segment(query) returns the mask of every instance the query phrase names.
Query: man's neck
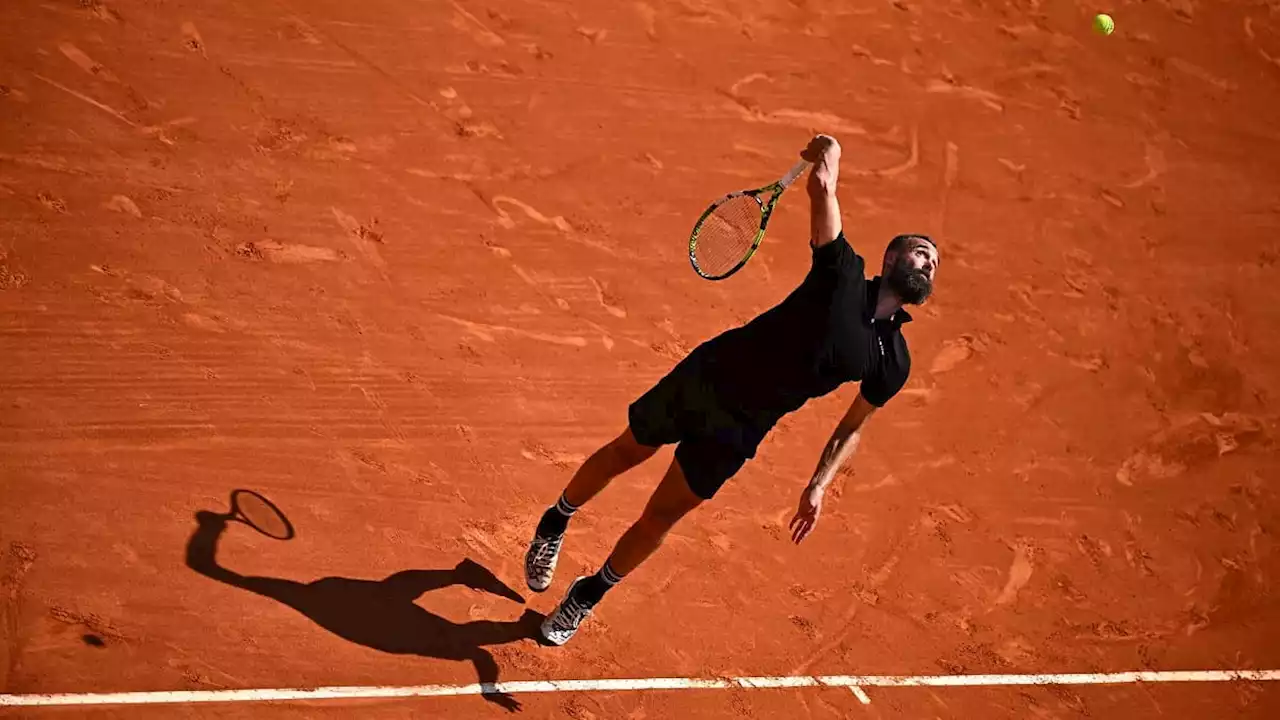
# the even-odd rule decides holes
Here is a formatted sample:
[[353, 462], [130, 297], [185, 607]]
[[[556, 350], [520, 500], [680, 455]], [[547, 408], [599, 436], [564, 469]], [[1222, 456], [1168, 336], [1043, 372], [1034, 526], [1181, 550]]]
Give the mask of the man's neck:
[[880, 320], [887, 319], [893, 316], [897, 311], [903, 307], [901, 299], [893, 292], [889, 288], [886, 281], [882, 278], [877, 294], [874, 317], [875, 319]]

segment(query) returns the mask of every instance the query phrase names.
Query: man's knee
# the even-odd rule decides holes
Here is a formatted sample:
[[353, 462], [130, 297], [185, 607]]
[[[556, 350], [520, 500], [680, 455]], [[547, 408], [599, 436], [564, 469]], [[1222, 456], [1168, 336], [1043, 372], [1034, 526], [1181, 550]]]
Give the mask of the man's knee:
[[676, 492], [672, 492], [672, 488], [661, 488], [646, 506], [641, 515], [640, 522], [651, 528], [659, 528], [668, 529], [676, 524], [686, 515], [701, 504], [702, 500], [685, 487]]
[[647, 507], [636, 521], [637, 526], [648, 536], [663, 536], [679, 522], [687, 512], [668, 507]]
[[651, 457], [656, 453], [658, 448], [640, 444], [636, 439], [630, 427], [629, 427], [607, 447], [610, 453], [619, 461], [629, 465], [635, 465]]

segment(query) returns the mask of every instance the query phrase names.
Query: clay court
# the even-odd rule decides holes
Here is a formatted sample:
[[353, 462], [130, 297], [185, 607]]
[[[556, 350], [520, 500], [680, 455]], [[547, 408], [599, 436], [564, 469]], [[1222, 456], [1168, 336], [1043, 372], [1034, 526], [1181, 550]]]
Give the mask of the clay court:
[[[1273, 1], [1123, 0], [1107, 8], [1062, 0], [573, 2], [554, 0], [12, 0], [0, 14], [0, 717], [171, 718], [601, 718], [1280, 718], [1280, 675], [1237, 676], [1235, 670], [1280, 670], [1280, 516], [1275, 405], [1280, 394], [1280, 6]], [[690, 225], [715, 197], [777, 179], [815, 131], [843, 144], [840, 197], [849, 240], [875, 270], [887, 239], [900, 232], [932, 232], [943, 250], [936, 295], [905, 329], [914, 358], [910, 383], [874, 420], [832, 492], [816, 534], [796, 548], [785, 527], [831, 429], [857, 390], [852, 384], [784, 419], [740, 476], [678, 528], [663, 549], [608, 597], [569, 646], [548, 649], [529, 638], [576, 575], [595, 571], [655, 485], [672, 451], [622, 478], [573, 520], [555, 584], [543, 595], [525, 588], [521, 561], [534, 524], [581, 461], [624, 426], [627, 405], [697, 344], [782, 300], [809, 268], [805, 193], [785, 194], [758, 255], [723, 283], [697, 278], [686, 255]], [[758, 689], [730, 679], [711, 687], [619, 687], [598, 680], [861, 677], [950, 677], [1226, 670], [1227, 681], [884, 687], [871, 682]], [[237, 488], [262, 493], [285, 513], [297, 536], [276, 541], [241, 523], [211, 523]], [[377, 690], [426, 686], [443, 697], [379, 697]], [[1089, 20], [1102, 10], [1117, 18], [1113, 36], [1093, 33]], [[330, 699], [289, 692], [354, 686]], [[142, 693], [125, 706], [100, 693]]]

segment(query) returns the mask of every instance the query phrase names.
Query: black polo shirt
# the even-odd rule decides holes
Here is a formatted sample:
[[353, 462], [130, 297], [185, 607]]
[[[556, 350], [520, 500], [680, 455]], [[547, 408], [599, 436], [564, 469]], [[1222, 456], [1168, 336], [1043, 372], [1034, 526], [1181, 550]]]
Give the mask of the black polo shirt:
[[813, 250], [811, 267], [801, 284], [780, 303], [741, 327], [732, 329], [701, 345], [694, 353], [701, 355], [706, 381], [724, 409], [757, 430], [759, 439], [783, 416], [803, 406], [809, 400], [826, 395], [847, 382], [860, 382], [860, 393], [874, 406], [883, 406], [903, 388], [910, 372], [910, 355], [901, 327], [913, 318], [902, 308], [888, 319], [874, 319], [875, 305], [881, 277], [866, 279], [864, 259], [854, 251], [842, 233], [832, 242]]

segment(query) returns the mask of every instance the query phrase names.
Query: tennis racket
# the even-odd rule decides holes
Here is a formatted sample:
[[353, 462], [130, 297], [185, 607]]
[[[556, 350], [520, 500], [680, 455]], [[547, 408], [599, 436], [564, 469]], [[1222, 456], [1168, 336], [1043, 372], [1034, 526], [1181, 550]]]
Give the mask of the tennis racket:
[[[780, 179], [761, 188], [730, 193], [710, 205], [699, 218], [693, 229], [689, 241], [689, 258], [694, 269], [701, 277], [711, 280], [722, 280], [741, 269], [754, 254], [763, 239], [769, 219], [782, 193], [812, 164], [808, 161], [802, 160]], [[771, 193], [765, 201], [760, 196]]]
[[261, 495], [253, 491], [238, 488], [231, 493], [231, 519], [244, 523], [265, 536], [280, 540], [289, 540], [296, 535], [291, 523], [279, 508]]

